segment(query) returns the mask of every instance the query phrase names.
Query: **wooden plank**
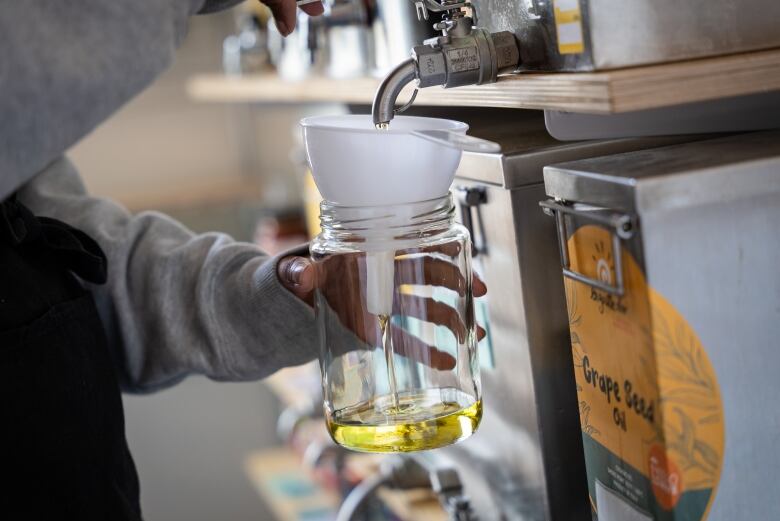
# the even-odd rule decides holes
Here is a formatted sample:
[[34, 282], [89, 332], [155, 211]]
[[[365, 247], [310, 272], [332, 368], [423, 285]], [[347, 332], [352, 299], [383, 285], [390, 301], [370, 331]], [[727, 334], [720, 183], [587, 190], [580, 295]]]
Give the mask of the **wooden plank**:
[[[715, 58], [674, 63], [634, 69], [627, 69], [608, 73], [611, 92], [611, 108], [613, 112], [621, 112], [644, 109], [758, 93], [780, 90], [780, 49], [758, 52], [738, 54]], [[649, 73], [642, 73], [646, 69], [650, 69]]]
[[[588, 73], [524, 73], [501, 77], [496, 84], [445, 89], [435, 87], [420, 90], [416, 104], [446, 106], [450, 105], [545, 109], [590, 113], [612, 113], [654, 108], [742, 95], [780, 90], [780, 49], [771, 50], [611, 71]], [[223, 75], [200, 75], [191, 79], [187, 86], [188, 94], [195, 100], [205, 102], [272, 102], [291, 103], [326, 102], [367, 104], [371, 102], [380, 80], [373, 78], [340, 80], [318, 77], [296, 82], [284, 81], [274, 75], [227, 77]]]
[[[253, 486], [273, 511], [279, 521], [292, 521], [301, 519], [303, 513], [310, 513], [314, 519], [314, 512], [336, 513], [341, 503], [341, 499], [335, 491], [323, 489], [304, 468], [298, 456], [288, 448], [274, 448], [250, 453], [244, 461], [244, 468]], [[435, 494], [429, 489], [395, 490], [381, 488], [377, 495], [397, 517], [405, 521], [446, 521], [448, 517]], [[378, 460], [376, 455], [351, 455], [348, 461], [351, 470], [360, 480], [377, 471]]]
[[275, 518], [280, 521], [298, 521], [308, 515], [307, 519], [333, 519], [340, 503], [340, 498], [335, 492], [323, 489], [308, 474], [303, 468], [297, 456], [286, 447], [250, 453], [244, 463], [245, 470], [255, 488], [275, 514]]
[[429, 489], [393, 490], [383, 488], [378, 491], [378, 496], [381, 500], [396, 516], [405, 521], [446, 521], [450, 518], [441, 505], [435, 494]]

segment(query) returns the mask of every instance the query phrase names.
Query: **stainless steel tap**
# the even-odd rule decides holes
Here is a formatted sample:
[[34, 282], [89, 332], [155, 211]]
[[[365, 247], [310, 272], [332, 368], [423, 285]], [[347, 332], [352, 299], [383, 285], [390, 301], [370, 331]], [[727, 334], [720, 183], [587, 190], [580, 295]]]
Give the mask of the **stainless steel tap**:
[[398, 111], [394, 108], [398, 95], [407, 84], [416, 81], [418, 88], [440, 85], [446, 88], [467, 85], [478, 85], [495, 82], [499, 74], [513, 71], [518, 67], [520, 59], [519, 46], [514, 34], [508, 31], [492, 33], [483, 28], [476, 27], [476, 12], [469, 2], [464, 0], [415, 0], [418, 18], [428, 20], [429, 12], [442, 13], [442, 20], [434, 25], [435, 29], [441, 31], [442, 35], [428, 40], [412, 49], [411, 58], [401, 63], [385, 77], [377, 91], [372, 108], [374, 124], [378, 127], [386, 126]]

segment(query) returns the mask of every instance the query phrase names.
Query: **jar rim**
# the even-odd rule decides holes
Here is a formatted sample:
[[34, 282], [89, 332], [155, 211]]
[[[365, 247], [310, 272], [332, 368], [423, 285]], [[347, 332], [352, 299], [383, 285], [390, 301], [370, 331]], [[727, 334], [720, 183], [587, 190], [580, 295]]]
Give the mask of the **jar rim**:
[[394, 233], [401, 231], [412, 232], [450, 224], [454, 219], [454, 202], [451, 192], [441, 197], [420, 201], [401, 204], [356, 206], [342, 205], [323, 200], [320, 205], [320, 221], [322, 230], [326, 233], [341, 232], [358, 232], [383, 235], [382, 229]]
[[448, 200], [452, 201], [452, 194], [449, 192], [442, 196], [418, 201], [411, 201], [399, 203], [376, 205], [348, 205], [323, 199], [320, 204], [321, 209], [353, 209], [357, 210], [366, 209], [386, 209], [408, 207], [420, 205], [427, 205], [439, 202], [445, 202]]

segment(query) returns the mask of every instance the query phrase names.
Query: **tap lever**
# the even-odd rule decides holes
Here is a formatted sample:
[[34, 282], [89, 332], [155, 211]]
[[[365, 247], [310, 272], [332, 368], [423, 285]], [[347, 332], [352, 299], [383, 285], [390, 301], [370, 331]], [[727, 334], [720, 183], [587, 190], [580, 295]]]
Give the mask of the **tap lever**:
[[425, 1], [419, 0], [414, 2], [418, 19], [418, 21], [428, 20], [429, 18], [428, 11], [425, 5]]
[[[406, 84], [416, 81], [417, 87], [422, 88], [438, 85], [448, 88], [469, 85], [479, 85], [496, 82], [499, 74], [516, 71], [520, 61], [520, 51], [514, 34], [508, 31], [492, 33], [484, 28], [476, 27], [476, 11], [468, 0], [414, 0], [419, 18], [427, 19], [428, 12], [444, 12], [443, 20], [434, 26], [444, 34], [412, 49], [412, 58], [400, 64], [384, 80], [377, 91], [372, 108], [373, 119], [376, 126], [385, 127], [395, 115], [394, 106], [398, 95]], [[471, 8], [469, 17], [462, 8]]]

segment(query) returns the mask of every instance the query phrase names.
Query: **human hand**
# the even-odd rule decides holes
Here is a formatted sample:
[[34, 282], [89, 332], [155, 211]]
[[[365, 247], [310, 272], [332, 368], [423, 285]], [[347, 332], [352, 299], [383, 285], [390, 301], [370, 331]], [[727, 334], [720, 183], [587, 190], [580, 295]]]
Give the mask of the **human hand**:
[[[364, 254], [345, 254], [332, 256], [315, 263], [306, 257], [293, 256], [282, 259], [278, 266], [278, 277], [284, 286], [303, 301], [312, 304], [314, 289], [319, 288], [333, 311], [344, 326], [353, 332], [368, 345], [375, 346], [381, 345], [379, 318], [366, 310], [364, 288], [358, 279], [361, 267], [365, 260]], [[393, 299], [393, 315], [410, 317], [434, 324], [447, 327], [461, 343], [465, 342], [468, 331], [461, 314], [454, 308], [443, 302], [398, 290], [402, 285], [427, 286], [446, 288], [463, 296], [469, 285], [459, 267], [445, 258], [458, 255], [460, 247], [455, 243], [422, 252], [439, 255], [413, 256], [399, 256], [395, 261], [395, 284], [396, 292]], [[392, 323], [391, 334], [396, 353], [438, 369], [452, 369], [456, 363], [454, 357], [424, 342], [404, 329]], [[485, 295], [487, 291], [485, 284], [477, 275], [470, 282], [472, 293], [476, 298]], [[487, 333], [477, 325], [477, 339], [481, 340]]]
[[[296, 10], [297, 5], [295, 0], [259, 0], [264, 4], [268, 6], [272, 12], [277, 29], [282, 36], [287, 36], [295, 29], [297, 16]], [[317, 16], [323, 14], [324, 10], [323, 6], [321, 2], [314, 2], [300, 6], [304, 12], [311, 16]]]

